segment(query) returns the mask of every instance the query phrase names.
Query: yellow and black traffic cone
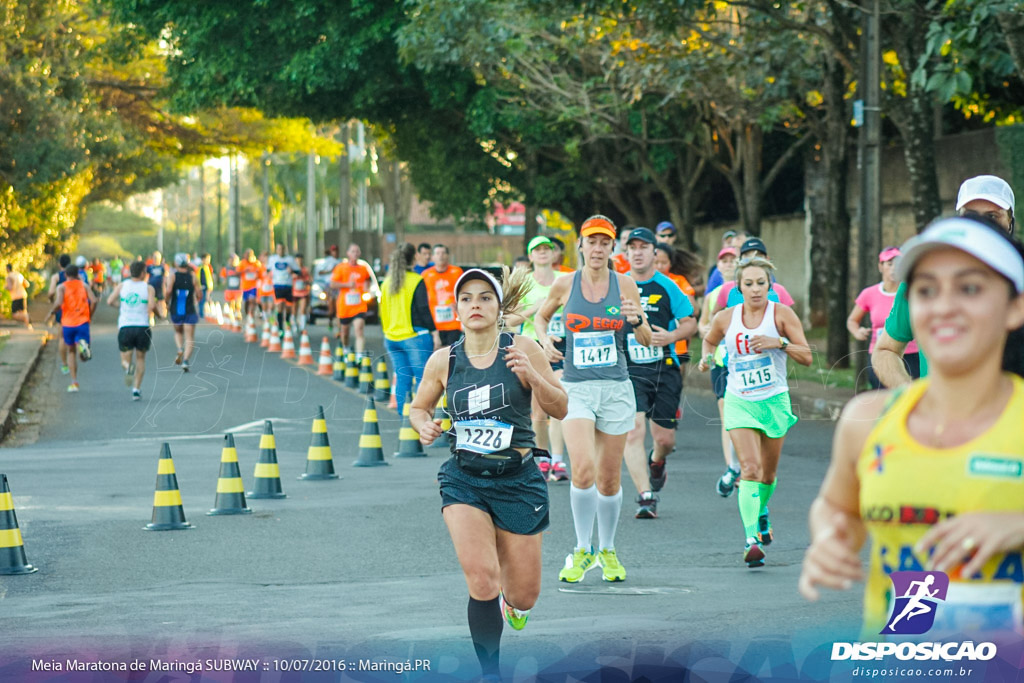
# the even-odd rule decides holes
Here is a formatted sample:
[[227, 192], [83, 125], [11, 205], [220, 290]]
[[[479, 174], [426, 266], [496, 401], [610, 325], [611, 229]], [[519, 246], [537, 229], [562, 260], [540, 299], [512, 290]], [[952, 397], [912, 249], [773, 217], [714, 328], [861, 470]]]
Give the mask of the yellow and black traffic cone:
[[326, 423], [322, 406], [318, 406], [317, 414], [312, 426], [312, 440], [308, 449], [306, 469], [305, 473], [299, 476], [299, 479], [313, 480], [336, 479], [340, 477], [335, 472], [331, 450], [328, 438]]
[[369, 394], [373, 392], [374, 386], [374, 380], [372, 366], [372, 361], [368, 355], [364, 355], [360, 362], [360, 368], [358, 378], [359, 382], [358, 389], [358, 394]]
[[146, 525], [145, 530], [176, 530], [193, 528], [191, 524], [186, 521], [169, 444], [165, 442], [162, 446], [158, 467], [155, 490], [153, 511], [151, 523]]
[[359, 457], [352, 465], [358, 467], [372, 467], [389, 465], [384, 460], [382, 445], [374, 399], [372, 395], [368, 395], [364, 411], [362, 432], [359, 442]]
[[260, 449], [259, 458], [254, 470], [254, 490], [246, 494], [252, 499], [277, 499], [286, 497], [282, 490], [279, 468], [276, 453], [276, 444], [273, 432], [271, 420], [264, 420], [264, 431], [261, 437], [259, 445]]
[[0, 474], [0, 532], [0, 575], [9, 575], [26, 574], [35, 572], [39, 569], [28, 563], [24, 550], [22, 537], [18, 523], [6, 474]]
[[438, 401], [433, 418], [435, 420], [441, 420], [440, 425], [444, 433], [431, 444], [431, 447], [438, 448], [449, 448], [448, 433], [452, 426], [450, 417], [447, 411], [446, 393], [442, 393], [441, 397]]
[[345, 371], [346, 367], [345, 360], [345, 354], [343, 346], [339, 344], [336, 348], [333, 366], [333, 372], [332, 379], [336, 381], [343, 382], [345, 378]]
[[377, 361], [376, 372], [376, 377], [374, 382], [375, 394], [376, 401], [387, 401], [390, 397], [390, 392], [391, 388], [388, 374], [387, 363], [383, 356]]
[[355, 352], [350, 350], [347, 355], [346, 359], [345, 380], [345, 388], [358, 389], [359, 373], [359, 367]]
[[222, 450], [220, 471], [217, 486], [215, 501], [215, 507], [205, 514], [210, 515], [224, 515], [249, 514], [253, 511], [247, 507], [233, 435], [229, 433], [225, 435], [225, 442]]
[[399, 458], [425, 457], [426, 455], [419, 440], [419, 435], [412, 427], [410, 419], [410, 408], [413, 397], [413, 393], [410, 391], [403, 406], [402, 416], [402, 420], [399, 437], [398, 451], [395, 452], [394, 457]]

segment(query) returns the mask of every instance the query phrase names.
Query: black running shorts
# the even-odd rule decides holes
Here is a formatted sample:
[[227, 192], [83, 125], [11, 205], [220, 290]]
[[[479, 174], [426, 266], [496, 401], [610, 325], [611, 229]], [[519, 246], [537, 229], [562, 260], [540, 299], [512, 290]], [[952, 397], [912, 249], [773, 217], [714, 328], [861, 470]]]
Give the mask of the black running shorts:
[[127, 352], [133, 350], [138, 350], [144, 352], [150, 351], [152, 340], [151, 327], [133, 326], [120, 327], [118, 334], [118, 344], [120, 352]]
[[726, 390], [728, 373], [727, 367], [723, 366], [719, 366], [716, 364], [711, 367], [710, 373], [712, 388], [715, 395], [718, 399], [724, 399]]
[[465, 504], [481, 510], [490, 515], [496, 527], [515, 534], [524, 535], [533, 535], [543, 532], [549, 525], [549, 504], [547, 483], [533, 459], [524, 463], [519, 471], [511, 475], [495, 478], [480, 477], [462, 471], [453, 458], [449, 458], [442, 465], [438, 473], [443, 508], [454, 504]]
[[678, 365], [671, 358], [658, 363], [641, 365], [631, 364], [628, 369], [635, 396], [636, 412], [643, 413], [656, 424], [666, 429], [675, 429], [678, 425], [679, 407], [682, 389], [682, 379]]

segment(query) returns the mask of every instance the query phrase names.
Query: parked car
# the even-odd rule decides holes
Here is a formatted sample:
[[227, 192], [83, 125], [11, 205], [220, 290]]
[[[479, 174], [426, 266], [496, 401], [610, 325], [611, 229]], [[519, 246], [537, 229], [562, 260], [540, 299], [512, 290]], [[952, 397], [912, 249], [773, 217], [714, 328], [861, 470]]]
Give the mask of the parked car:
[[[315, 325], [318, 318], [327, 318], [335, 316], [335, 311], [332, 305], [332, 301], [329, 276], [314, 276], [310, 291], [311, 293], [310, 306], [308, 314], [308, 322]], [[367, 302], [368, 306], [365, 322], [374, 324], [379, 322], [379, 291], [374, 287], [372, 292], [363, 293], [363, 299]], [[311, 272], [315, 274], [319, 271], [323, 258], [314, 260]]]

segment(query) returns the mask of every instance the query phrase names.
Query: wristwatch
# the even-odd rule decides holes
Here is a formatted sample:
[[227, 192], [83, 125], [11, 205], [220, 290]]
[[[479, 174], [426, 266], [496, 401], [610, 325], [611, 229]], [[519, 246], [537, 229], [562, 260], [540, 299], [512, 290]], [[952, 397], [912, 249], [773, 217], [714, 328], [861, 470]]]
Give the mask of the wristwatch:
[[780, 342], [780, 349], [785, 350], [788, 346], [790, 344], [790, 340], [786, 337], [785, 336], [781, 336], [779, 340]]

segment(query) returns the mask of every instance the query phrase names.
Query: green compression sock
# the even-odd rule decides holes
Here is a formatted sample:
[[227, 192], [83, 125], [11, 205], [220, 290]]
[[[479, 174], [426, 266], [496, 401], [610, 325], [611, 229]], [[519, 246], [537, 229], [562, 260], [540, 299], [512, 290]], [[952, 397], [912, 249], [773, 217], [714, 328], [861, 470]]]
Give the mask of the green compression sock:
[[761, 508], [759, 482], [740, 480], [738, 486], [738, 505], [741, 518], [745, 531], [745, 537], [756, 537], [758, 528], [758, 518]]
[[767, 511], [767, 505], [774, 492], [777, 485], [777, 479], [770, 484], [758, 483], [760, 503], [760, 508], [759, 515], [764, 515]]

